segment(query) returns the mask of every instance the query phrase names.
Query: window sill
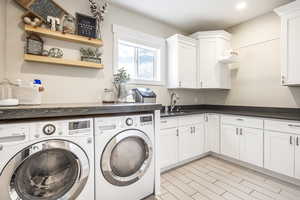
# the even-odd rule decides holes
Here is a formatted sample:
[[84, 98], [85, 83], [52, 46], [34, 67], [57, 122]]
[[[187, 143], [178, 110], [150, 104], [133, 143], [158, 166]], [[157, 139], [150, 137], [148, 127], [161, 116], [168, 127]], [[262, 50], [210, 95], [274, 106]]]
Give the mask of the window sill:
[[162, 81], [154, 81], [138, 80], [131, 80], [127, 83], [130, 85], [143, 85], [158, 86], [163, 86], [166, 84]]

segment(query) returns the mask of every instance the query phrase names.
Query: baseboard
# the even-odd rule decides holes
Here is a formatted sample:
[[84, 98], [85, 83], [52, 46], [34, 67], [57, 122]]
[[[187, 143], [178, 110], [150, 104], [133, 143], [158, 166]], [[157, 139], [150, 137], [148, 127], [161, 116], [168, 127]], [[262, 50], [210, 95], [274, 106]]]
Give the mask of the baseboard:
[[298, 180], [298, 179], [283, 175], [267, 169], [263, 168], [238, 160], [222, 155], [216, 153], [210, 152], [210, 156], [212, 156], [223, 160], [252, 170], [268, 176], [278, 179], [284, 182], [300, 186], [300, 180]]

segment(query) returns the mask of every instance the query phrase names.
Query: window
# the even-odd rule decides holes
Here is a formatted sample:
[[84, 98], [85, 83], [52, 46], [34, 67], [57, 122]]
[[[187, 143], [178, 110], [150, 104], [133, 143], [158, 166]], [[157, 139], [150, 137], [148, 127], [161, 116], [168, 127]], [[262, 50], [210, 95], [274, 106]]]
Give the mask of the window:
[[165, 39], [158, 38], [117, 26], [114, 26], [115, 39], [114, 56], [114, 70], [116, 71], [121, 68], [125, 68], [130, 75], [131, 78], [130, 83], [135, 84], [164, 85], [164, 70], [165, 66], [164, 62], [165, 50]]

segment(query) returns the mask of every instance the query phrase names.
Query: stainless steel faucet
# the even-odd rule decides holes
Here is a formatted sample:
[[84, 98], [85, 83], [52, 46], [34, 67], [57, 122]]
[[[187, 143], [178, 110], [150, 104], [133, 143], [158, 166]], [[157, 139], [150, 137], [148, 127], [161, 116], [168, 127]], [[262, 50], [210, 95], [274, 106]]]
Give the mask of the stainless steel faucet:
[[171, 101], [170, 108], [170, 112], [173, 112], [176, 105], [180, 98], [179, 97], [175, 92], [172, 92], [171, 95]]

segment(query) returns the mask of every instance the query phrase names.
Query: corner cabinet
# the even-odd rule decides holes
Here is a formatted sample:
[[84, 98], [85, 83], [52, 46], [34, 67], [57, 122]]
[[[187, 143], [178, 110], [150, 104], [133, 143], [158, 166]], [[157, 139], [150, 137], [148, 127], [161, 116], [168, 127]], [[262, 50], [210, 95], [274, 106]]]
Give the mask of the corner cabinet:
[[167, 39], [168, 47], [168, 88], [172, 88], [174, 89], [178, 88], [191, 89], [195, 89], [197, 85], [197, 64], [196, 55], [197, 49], [196, 44], [196, 40], [182, 35], [177, 34]]
[[210, 89], [231, 89], [231, 81], [230, 70], [228, 65], [220, 62], [221, 58], [231, 49], [231, 34], [224, 31], [207, 31], [203, 32], [198, 32], [191, 35], [191, 37], [197, 40], [197, 88]]
[[285, 86], [300, 86], [300, 57], [298, 56], [300, 49], [300, 1], [298, 0], [296, 1], [281, 7], [274, 10], [281, 18], [281, 51], [282, 57], [281, 61], [282, 69], [281, 84]]

